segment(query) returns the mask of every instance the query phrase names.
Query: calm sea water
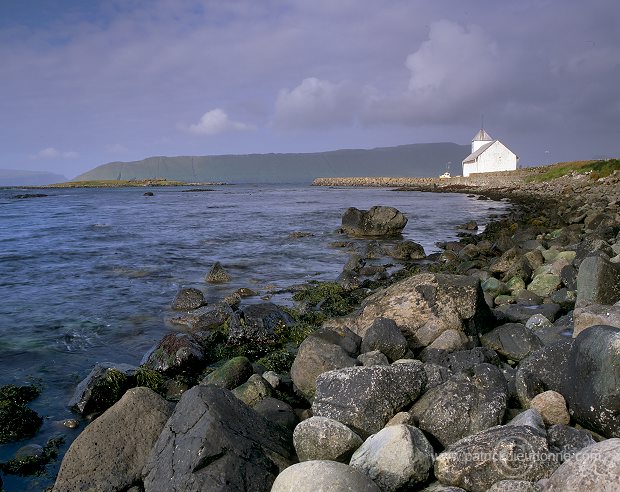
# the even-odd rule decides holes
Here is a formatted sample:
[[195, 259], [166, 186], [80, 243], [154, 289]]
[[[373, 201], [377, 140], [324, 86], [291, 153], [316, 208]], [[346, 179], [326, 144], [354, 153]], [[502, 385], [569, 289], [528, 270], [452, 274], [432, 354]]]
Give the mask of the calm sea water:
[[[456, 238], [455, 226], [472, 219], [484, 224], [492, 214], [503, 213], [507, 203], [477, 200], [464, 195], [399, 192], [382, 189], [337, 189], [302, 186], [241, 186], [216, 187], [210, 192], [182, 192], [182, 188], [153, 188], [154, 197], [143, 196], [146, 189], [105, 189], [47, 190], [48, 198], [11, 199], [16, 194], [33, 192], [20, 190], [0, 190], [0, 385], [39, 382], [44, 386], [41, 396], [30, 405], [46, 418], [41, 432], [29, 442], [44, 444], [49, 437], [62, 433], [69, 444], [79, 432], [64, 429], [58, 422], [75, 417], [65, 406], [77, 384], [99, 360], [138, 364], [143, 354], [170, 329], [163, 320], [170, 314], [169, 305], [180, 286], [201, 287], [210, 303], [243, 286], [265, 293], [309, 280], [334, 280], [349, 256], [345, 251], [328, 247], [330, 242], [346, 239], [334, 232], [339, 226], [342, 213], [349, 205], [364, 209], [374, 205], [396, 206], [410, 219], [402, 235], [423, 245], [427, 253], [437, 251], [435, 242]], [[4, 477], [5, 490], [42, 490], [52, 482], [49, 476], [26, 480]], [[234, 279], [230, 284], [215, 286], [204, 283], [204, 277], [216, 260], [221, 262]], [[0, 446], [0, 460], [9, 459], [24, 442]], [[314, 234], [293, 240], [288, 234], [297, 230]], [[286, 303], [286, 296], [274, 299]], [[51, 475], [58, 467], [50, 466]]]

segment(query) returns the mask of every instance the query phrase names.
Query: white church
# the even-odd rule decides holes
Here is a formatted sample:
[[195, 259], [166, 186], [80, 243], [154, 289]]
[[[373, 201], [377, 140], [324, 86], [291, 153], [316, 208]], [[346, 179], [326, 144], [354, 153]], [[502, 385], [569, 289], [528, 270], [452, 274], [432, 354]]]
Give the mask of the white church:
[[475, 136], [472, 141], [471, 154], [462, 161], [463, 171], [463, 176], [466, 177], [472, 174], [479, 173], [516, 170], [519, 157], [498, 140], [495, 140], [482, 128]]

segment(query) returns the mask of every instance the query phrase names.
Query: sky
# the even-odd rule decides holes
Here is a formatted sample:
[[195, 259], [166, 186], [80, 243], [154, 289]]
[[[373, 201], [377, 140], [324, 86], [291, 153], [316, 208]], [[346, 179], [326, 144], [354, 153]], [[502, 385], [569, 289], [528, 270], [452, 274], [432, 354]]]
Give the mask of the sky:
[[48, 171], [72, 177], [107, 162], [136, 160], [155, 155], [190, 155], [304, 152], [435, 142], [469, 143], [481, 126], [519, 155], [521, 165], [529, 166], [569, 160], [620, 156], [620, 3], [616, 0], [435, 0], [0, 0], [0, 168]]

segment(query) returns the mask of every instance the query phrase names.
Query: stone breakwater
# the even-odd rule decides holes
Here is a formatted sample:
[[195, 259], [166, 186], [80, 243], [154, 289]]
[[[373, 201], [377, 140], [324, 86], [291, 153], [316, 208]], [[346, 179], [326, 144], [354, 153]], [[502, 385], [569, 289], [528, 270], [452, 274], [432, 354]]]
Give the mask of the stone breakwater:
[[[75, 441], [64, 458], [54, 490], [162, 491], [166, 490], [377, 491], [415, 490], [488, 491], [523, 490], [539, 491], [616, 490], [620, 487], [620, 403], [617, 397], [620, 362], [620, 175], [597, 180], [576, 175], [534, 185], [509, 174], [434, 187], [435, 182], [389, 181], [397, 178], [351, 178], [405, 189], [471, 193], [514, 200], [513, 212], [477, 234], [476, 224], [464, 224], [462, 240], [442, 244], [442, 252], [428, 257], [411, 241], [383, 243], [375, 238], [361, 250], [352, 250], [338, 282], [308, 286], [294, 294], [300, 309], [287, 311], [271, 303], [244, 303], [245, 292], [235, 292], [222, 303], [207, 306], [200, 290], [182, 290], [174, 303], [181, 312], [174, 322], [180, 329], [165, 336], [139, 367], [100, 364], [78, 388], [73, 403], [77, 412], [100, 414]], [[381, 259], [401, 266], [389, 277]], [[329, 186], [353, 185], [351, 181], [333, 180]], [[346, 237], [333, 247], [350, 247]]]

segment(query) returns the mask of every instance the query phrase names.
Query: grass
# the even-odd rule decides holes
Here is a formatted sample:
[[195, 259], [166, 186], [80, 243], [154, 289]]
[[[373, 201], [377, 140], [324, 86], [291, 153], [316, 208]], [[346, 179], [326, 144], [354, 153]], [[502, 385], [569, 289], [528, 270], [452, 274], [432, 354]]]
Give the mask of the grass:
[[527, 182], [543, 182], [555, 179], [570, 174], [589, 174], [592, 179], [597, 179], [605, 177], [620, 169], [620, 159], [607, 159], [605, 160], [579, 161], [558, 163], [548, 166], [537, 168], [541, 172], [527, 178]]

